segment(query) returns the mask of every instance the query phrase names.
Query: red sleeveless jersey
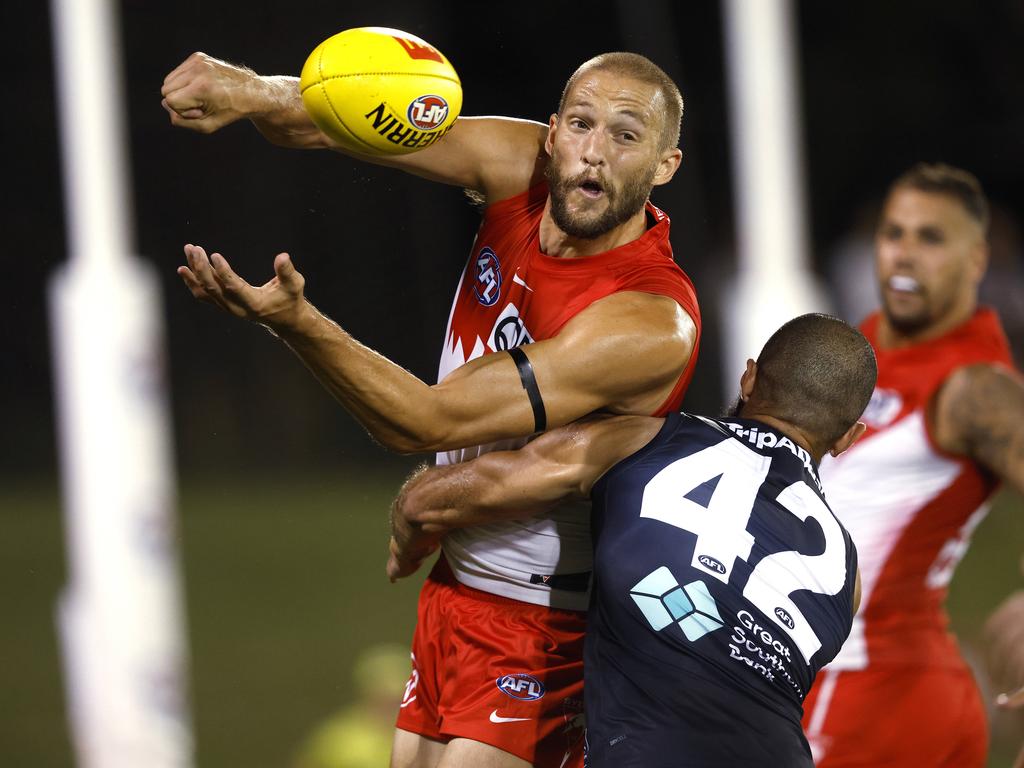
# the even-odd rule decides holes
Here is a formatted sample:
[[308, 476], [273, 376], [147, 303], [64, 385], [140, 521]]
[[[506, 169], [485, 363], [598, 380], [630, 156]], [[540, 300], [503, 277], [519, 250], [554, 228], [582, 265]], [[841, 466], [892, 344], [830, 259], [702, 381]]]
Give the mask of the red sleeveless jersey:
[[[540, 251], [539, 228], [548, 194], [547, 184], [540, 184], [517, 196], [488, 206], [454, 299], [439, 368], [439, 381], [470, 359], [555, 336], [572, 317], [596, 301], [619, 291], [639, 291], [673, 298], [693, 320], [698, 334], [690, 360], [670, 395], [653, 416], [678, 410], [696, 362], [701, 325], [696, 295], [688, 276], [674, 263], [669, 238], [669, 217], [650, 203], [645, 207], [650, 225], [639, 239], [601, 254], [578, 258], [554, 258]], [[586, 589], [574, 589], [580, 579], [567, 581], [557, 578], [561, 575], [582, 576], [589, 573], [591, 558], [588, 515], [568, 506], [540, 519], [457, 530], [446, 536], [444, 550], [458, 579], [469, 586], [528, 602], [581, 610], [586, 607]], [[440, 465], [467, 460], [488, 451], [518, 447], [525, 439], [438, 454]]]
[[961, 666], [956, 643], [947, 630], [948, 620], [943, 605], [953, 572], [967, 549], [971, 535], [985, 514], [997, 481], [973, 460], [946, 453], [935, 444], [928, 418], [928, 403], [955, 369], [977, 363], [1013, 364], [1007, 341], [995, 312], [982, 307], [967, 322], [943, 336], [905, 348], [883, 349], [878, 346], [878, 314], [869, 317], [860, 328], [875, 348], [879, 370], [876, 388], [862, 419], [868, 426], [865, 436], [846, 453], [821, 465], [824, 490], [831, 507], [852, 535], [858, 549], [862, 584], [862, 604], [849, 639], [831, 667], [837, 669], [860, 669], [879, 663], [945, 666]]

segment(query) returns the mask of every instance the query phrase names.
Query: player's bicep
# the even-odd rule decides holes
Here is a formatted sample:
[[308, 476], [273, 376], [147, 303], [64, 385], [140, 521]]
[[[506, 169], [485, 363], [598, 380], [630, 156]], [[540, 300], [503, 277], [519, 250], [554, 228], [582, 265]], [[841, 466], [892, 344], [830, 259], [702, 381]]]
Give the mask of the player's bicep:
[[447, 135], [428, 148], [405, 155], [365, 158], [371, 162], [394, 167], [431, 180], [464, 187], [482, 192], [492, 202], [512, 196], [526, 190], [541, 179], [546, 156], [543, 149], [547, 126], [533, 121], [500, 117], [463, 117], [458, 119]]
[[966, 366], [952, 374], [938, 394], [935, 407], [933, 424], [937, 441], [945, 449], [972, 457], [1019, 491], [1024, 493], [1024, 384], [1019, 375], [1003, 367], [989, 364]]
[[579, 314], [548, 344], [524, 347], [534, 367], [540, 393], [543, 397], [549, 425], [561, 425], [598, 409], [623, 414], [651, 414], [666, 400], [688, 365], [696, 343], [696, 327], [689, 315], [674, 301], [666, 297], [639, 293], [621, 293], [603, 299]]
[[450, 449], [528, 435], [572, 422], [598, 410], [624, 414], [651, 414], [665, 401], [688, 364], [697, 338], [693, 321], [675, 302], [664, 297], [637, 293], [621, 293], [605, 298], [580, 313], [553, 338], [520, 347], [525, 364], [517, 364], [508, 352], [499, 352], [476, 359], [459, 368], [434, 388], [436, 437], [431, 447]]

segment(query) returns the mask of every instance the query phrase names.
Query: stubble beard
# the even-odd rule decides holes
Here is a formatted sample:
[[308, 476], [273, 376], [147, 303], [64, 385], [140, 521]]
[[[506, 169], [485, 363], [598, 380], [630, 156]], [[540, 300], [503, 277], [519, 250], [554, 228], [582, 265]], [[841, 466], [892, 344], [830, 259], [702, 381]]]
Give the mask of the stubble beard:
[[936, 306], [936, 299], [924, 294], [922, 307], [916, 312], [898, 314], [889, 304], [888, 300], [882, 299], [882, 310], [890, 327], [902, 336], [912, 337], [924, 332], [941, 320], [947, 313], [952, 311], [953, 299], [949, 298], [943, 306]]
[[574, 213], [569, 210], [568, 195], [587, 179], [587, 173], [582, 173], [572, 177], [564, 177], [559, 173], [553, 156], [545, 168], [545, 177], [548, 183], [551, 202], [551, 215], [556, 225], [569, 236], [587, 240], [595, 239], [623, 224], [644, 208], [653, 186], [654, 168], [630, 178], [617, 190], [603, 185], [603, 191], [608, 203], [604, 211], [598, 214]]

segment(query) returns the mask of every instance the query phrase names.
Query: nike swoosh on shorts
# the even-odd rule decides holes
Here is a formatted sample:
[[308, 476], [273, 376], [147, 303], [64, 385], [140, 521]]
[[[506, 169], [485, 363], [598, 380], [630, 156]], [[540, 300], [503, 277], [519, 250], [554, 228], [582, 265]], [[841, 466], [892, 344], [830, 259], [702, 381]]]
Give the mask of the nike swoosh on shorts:
[[498, 715], [497, 710], [493, 710], [489, 717], [490, 721], [494, 723], [501, 723], [521, 721], [526, 721], [533, 718], [521, 717], [502, 717]]

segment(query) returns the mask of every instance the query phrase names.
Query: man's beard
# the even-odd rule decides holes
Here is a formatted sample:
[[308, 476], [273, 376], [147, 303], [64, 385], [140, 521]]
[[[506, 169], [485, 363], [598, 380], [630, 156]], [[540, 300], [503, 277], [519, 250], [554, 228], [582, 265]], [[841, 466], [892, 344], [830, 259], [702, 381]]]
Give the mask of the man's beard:
[[580, 186], [589, 176], [586, 172], [570, 178], [561, 177], [553, 157], [545, 167], [545, 176], [548, 182], [551, 202], [551, 215], [556, 225], [569, 236], [581, 239], [594, 239], [609, 232], [627, 221], [643, 209], [652, 188], [655, 168], [627, 180], [619, 191], [602, 184], [603, 192], [609, 203], [601, 214], [573, 213], [569, 211], [567, 200], [569, 193]]
[[883, 292], [882, 311], [889, 325], [896, 331], [905, 336], [914, 336], [926, 330], [944, 316], [951, 311], [954, 301], [950, 296], [943, 299], [941, 294], [937, 299], [933, 294], [923, 293], [924, 302], [920, 309], [913, 313], [897, 314], [891, 310]]
[[899, 333], [904, 336], [913, 336], [925, 329], [931, 324], [931, 319], [926, 313], [922, 313], [912, 316], [897, 316], [885, 311], [886, 318], [890, 326]]

